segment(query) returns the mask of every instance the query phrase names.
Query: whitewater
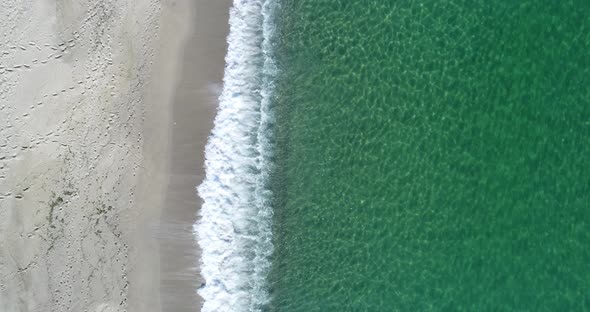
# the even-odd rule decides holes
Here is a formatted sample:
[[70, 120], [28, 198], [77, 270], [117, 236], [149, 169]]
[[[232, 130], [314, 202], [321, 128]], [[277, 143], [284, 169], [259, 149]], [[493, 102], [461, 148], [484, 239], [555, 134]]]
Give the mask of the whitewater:
[[272, 218], [271, 193], [269, 186], [269, 178], [272, 167], [273, 131], [274, 122], [272, 108], [273, 81], [277, 71], [272, 55], [273, 15], [277, 5], [275, 0], [234, 0], [229, 19], [228, 51], [225, 60], [224, 84], [213, 129], [205, 150], [205, 165], [206, 177], [197, 190], [203, 201], [199, 214], [199, 220], [194, 226], [195, 235], [202, 252], [199, 265], [205, 282], [197, 291], [204, 300], [202, 311], [260, 311], [268, 305], [270, 298], [266, 279], [271, 267], [270, 257], [273, 251], [271, 227]]

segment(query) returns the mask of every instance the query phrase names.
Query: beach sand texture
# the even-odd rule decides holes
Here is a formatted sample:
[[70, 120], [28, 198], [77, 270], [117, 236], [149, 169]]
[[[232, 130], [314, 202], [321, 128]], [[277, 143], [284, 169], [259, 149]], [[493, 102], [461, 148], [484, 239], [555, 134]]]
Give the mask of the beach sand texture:
[[[172, 102], [181, 50], [190, 30], [190, 1], [127, 0], [67, 1], [0, 0], [0, 311], [165, 311], [160, 301], [160, 273], [158, 236], [162, 237], [159, 226], [169, 181], [172, 114]], [[183, 252], [177, 248], [166, 252]]]
[[172, 104], [172, 122], [170, 138], [169, 166], [167, 170], [168, 182], [164, 198], [158, 239], [160, 244], [161, 264], [161, 280], [160, 287], [162, 307], [162, 312], [196, 312], [202, 304], [201, 299], [196, 293], [196, 289], [203, 283], [199, 270], [200, 252], [193, 233], [193, 228], [201, 202], [195, 190], [195, 186], [201, 183], [204, 176], [204, 151], [207, 138], [211, 131], [222, 83], [226, 45], [226, 37], [229, 30], [228, 19], [230, 0], [209, 0], [189, 1], [177, 2], [177, 6], [185, 9], [177, 10], [178, 14], [187, 14], [190, 21], [186, 39], [181, 49]]

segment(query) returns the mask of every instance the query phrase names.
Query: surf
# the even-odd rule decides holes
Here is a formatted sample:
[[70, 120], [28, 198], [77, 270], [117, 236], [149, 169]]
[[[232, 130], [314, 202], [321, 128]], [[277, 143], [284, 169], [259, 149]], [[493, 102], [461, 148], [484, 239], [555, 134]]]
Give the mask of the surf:
[[199, 219], [194, 226], [195, 236], [202, 252], [200, 262], [201, 274], [206, 282], [196, 291], [204, 300], [202, 311], [259, 311], [269, 304], [270, 298], [266, 281], [271, 265], [270, 257], [273, 251], [271, 226], [272, 220], [271, 193], [269, 184], [272, 162], [274, 116], [272, 107], [273, 79], [277, 71], [272, 55], [273, 23], [273, 13], [277, 5], [275, 1], [263, 0], [235, 0], [230, 10], [228, 44], [222, 91], [213, 129], [205, 149], [205, 180], [196, 189], [203, 202], [199, 214]]

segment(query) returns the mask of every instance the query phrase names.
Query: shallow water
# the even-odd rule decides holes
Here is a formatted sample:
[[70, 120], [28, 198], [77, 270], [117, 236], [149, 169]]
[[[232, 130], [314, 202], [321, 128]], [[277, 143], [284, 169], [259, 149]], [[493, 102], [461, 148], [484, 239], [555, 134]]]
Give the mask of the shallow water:
[[579, 311], [590, 308], [590, 248], [590, 24], [588, 3], [580, 1], [559, 2], [543, 1], [416, 1], [282, 0], [278, 18], [277, 63], [281, 73], [276, 82], [276, 169], [273, 175], [274, 207], [272, 271], [269, 282], [272, 298], [271, 311]]

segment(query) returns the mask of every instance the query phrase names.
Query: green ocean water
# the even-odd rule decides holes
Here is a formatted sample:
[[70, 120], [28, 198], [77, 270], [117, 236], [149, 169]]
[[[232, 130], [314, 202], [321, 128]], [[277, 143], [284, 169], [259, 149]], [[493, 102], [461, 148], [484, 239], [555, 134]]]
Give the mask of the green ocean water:
[[276, 59], [281, 72], [276, 83], [277, 143], [274, 180], [274, 253], [270, 284], [273, 311], [590, 311], [590, 1], [420, 1], [282, 0], [278, 13]]

